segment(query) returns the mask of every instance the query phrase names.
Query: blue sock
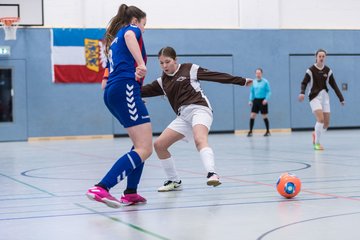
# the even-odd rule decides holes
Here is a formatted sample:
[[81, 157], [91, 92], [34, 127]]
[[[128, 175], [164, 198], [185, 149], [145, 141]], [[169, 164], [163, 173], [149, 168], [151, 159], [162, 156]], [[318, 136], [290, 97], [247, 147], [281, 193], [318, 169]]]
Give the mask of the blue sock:
[[[125, 191], [124, 190], [124, 194], [132, 194], [137, 193], [137, 188], [141, 178], [143, 169], [144, 167], [144, 163], [142, 163], [133, 171], [128, 175], [127, 180], [127, 187]], [[130, 151], [134, 150], [134, 146], [133, 145]]]
[[134, 151], [130, 151], [117, 160], [117, 161], [112, 167], [102, 180], [100, 181], [99, 185], [101, 186], [105, 186], [108, 190], [115, 186], [116, 184], [124, 179], [135, 170], [137, 166], [143, 165], [140, 156]]
[[137, 188], [141, 178], [143, 169], [144, 167], [144, 163], [141, 163], [137, 168], [128, 175], [127, 180], [127, 189], [123, 192], [126, 194], [133, 193], [137, 193]]

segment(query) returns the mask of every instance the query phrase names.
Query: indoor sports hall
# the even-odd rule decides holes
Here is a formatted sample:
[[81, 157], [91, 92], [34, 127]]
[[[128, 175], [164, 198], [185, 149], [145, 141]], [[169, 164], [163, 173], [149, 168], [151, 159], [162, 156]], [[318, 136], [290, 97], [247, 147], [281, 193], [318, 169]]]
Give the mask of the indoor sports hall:
[[[247, 240], [315, 240], [360, 239], [360, 162], [360, 107], [358, 71], [360, 67], [360, 2], [351, 0], [286, 1], [278, 0], [171, 1], [63, 0], [0, 0], [0, 216], [0, 239], [9, 240], [77, 239], [176, 240], [242, 239]], [[207, 131], [200, 137], [197, 126], [206, 124], [189, 122], [190, 138], [172, 144], [165, 137], [170, 132], [184, 135], [170, 124], [182, 117], [187, 107], [196, 104], [194, 95], [199, 96], [212, 121], [209, 136]], [[113, 106], [129, 106], [124, 111], [134, 125], [129, 125], [106, 99], [111, 89], [125, 85], [124, 91], [112, 91], [116, 99]], [[158, 87], [157, 97], [141, 98], [150, 82]], [[178, 179], [171, 178], [164, 162], [170, 159], [175, 163]], [[114, 63], [131, 69], [131, 78], [115, 78], [127, 71], [113, 69]], [[190, 77], [177, 77], [187, 63], [191, 64]], [[141, 165], [139, 184], [133, 189], [129, 185]], [[150, 116], [142, 116], [135, 99], [137, 95]], [[170, 46], [177, 51], [176, 59], [159, 50]], [[170, 157], [162, 157], [161, 143], [169, 146]], [[151, 157], [144, 157], [145, 141], [153, 149]], [[137, 17], [129, 11], [135, 6], [147, 15]], [[147, 199], [142, 202], [130, 201], [125, 196], [135, 195]], [[169, 92], [171, 83], [181, 95], [174, 98]], [[263, 82], [270, 84], [266, 96], [259, 89]], [[209, 171], [208, 159], [215, 160], [216, 171]], [[110, 22], [120, 27], [111, 36]], [[166, 64], [177, 67], [175, 72], [167, 73]], [[130, 34], [140, 44], [128, 44]], [[219, 176], [214, 188], [209, 181], [215, 176]], [[122, 4], [126, 18], [118, 18]], [[222, 77], [229, 80], [231, 84], [220, 84]], [[115, 185], [108, 186], [108, 179], [116, 179]], [[271, 129], [266, 137], [266, 118]], [[162, 191], [170, 182], [175, 188]], [[126, 89], [125, 101], [118, 100]], [[173, 110], [173, 101], [182, 106]], [[133, 81], [134, 85], [124, 84], [120, 81]], [[204, 157], [205, 148], [213, 153]], [[181, 88], [187, 81], [190, 89]], [[201, 149], [202, 141], [209, 143]], [[257, 110], [256, 99], [261, 99]], [[121, 46], [117, 53], [114, 46]]]

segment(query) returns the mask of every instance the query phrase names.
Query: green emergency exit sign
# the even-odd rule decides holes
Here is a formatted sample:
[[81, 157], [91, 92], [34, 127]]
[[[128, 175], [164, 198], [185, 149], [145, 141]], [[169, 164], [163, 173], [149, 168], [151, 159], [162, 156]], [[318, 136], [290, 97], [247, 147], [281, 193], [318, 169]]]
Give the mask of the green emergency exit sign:
[[11, 54], [11, 50], [10, 46], [0, 46], [0, 57], [3, 56], [10, 56]]

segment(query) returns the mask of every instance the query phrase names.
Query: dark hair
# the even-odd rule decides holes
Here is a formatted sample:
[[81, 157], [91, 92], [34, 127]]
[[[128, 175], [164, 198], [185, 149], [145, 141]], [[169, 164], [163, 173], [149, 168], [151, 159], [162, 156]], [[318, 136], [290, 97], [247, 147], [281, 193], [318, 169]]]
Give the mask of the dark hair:
[[316, 52], [315, 57], [317, 57], [320, 52], [326, 53], [324, 54], [327, 55], [327, 54], [326, 50], [322, 49], [318, 49]]
[[120, 28], [129, 24], [130, 24], [132, 19], [135, 18], [139, 21], [143, 18], [145, 18], [147, 14], [135, 6], [128, 6], [125, 4], [121, 4], [116, 15], [111, 19], [106, 30], [105, 37], [106, 54], [107, 53], [108, 53], [109, 48], [116, 35]]
[[257, 68], [255, 71], [255, 72], [259, 70], [262, 74], [263, 73], [263, 69], [261, 68]]
[[175, 60], [177, 56], [175, 49], [171, 47], [167, 46], [168, 47], [165, 47], [161, 49], [160, 50], [158, 54], [158, 57], [163, 56], [161, 55], [168, 57], [169, 57]]

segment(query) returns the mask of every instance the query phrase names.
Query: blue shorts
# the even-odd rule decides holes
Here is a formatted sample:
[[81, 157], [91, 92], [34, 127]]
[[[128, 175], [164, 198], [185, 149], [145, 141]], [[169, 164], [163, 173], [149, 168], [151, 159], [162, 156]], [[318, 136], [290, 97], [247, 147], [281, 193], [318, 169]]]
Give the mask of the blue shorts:
[[119, 122], [126, 128], [150, 122], [150, 118], [147, 110], [143, 101], [142, 102], [140, 87], [139, 83], [133, 79], [121, 79], [106, 86], [104, 93], [104, 100], [105, 104], [110, 111]]

